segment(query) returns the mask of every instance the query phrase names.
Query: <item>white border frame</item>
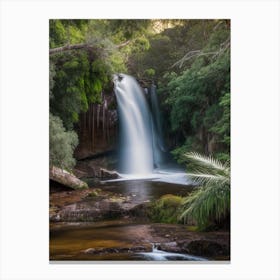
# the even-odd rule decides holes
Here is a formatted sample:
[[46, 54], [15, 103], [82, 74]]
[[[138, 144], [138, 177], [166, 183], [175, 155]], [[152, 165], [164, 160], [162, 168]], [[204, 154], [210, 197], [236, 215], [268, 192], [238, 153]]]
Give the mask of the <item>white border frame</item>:
[[[0, 251], [0, 279], [37, 279], [141, 279], [145, 278], [162, 279], [280, 279], [279, 260], [279, 111], [279, 6], [278, 0], [240, 1], [156, 1], [85, 1], [45, 1], [7, 0], [1, 2], [1, 101], [1, 173], [0, 212], [1, 216]], [[232, 128], [232, 232], [231, 263], [210, 265], [200, 264], [141, 265], [137, 264], [122, 265], [106, 264], [73, 264], [62, 265], [49, 264], [48, 247], [48, 18], [231, 18], [232, 36], [232, 93], [231, 98]]]

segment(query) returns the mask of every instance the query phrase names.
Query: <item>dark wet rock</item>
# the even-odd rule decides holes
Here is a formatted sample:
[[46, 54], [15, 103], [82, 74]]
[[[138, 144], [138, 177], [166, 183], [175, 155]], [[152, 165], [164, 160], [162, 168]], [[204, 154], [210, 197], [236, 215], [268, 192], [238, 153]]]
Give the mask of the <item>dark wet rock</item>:
[[151, 224], [152, 235], [156, 237], [152, 241], [157, 243], [158, 249], [171, 252], [178, 253], [185, 253], [197, 256], [208, 257], [212, 259], [230, 260], [230, 233], [227, 231], [201, 232], [193, 231], [189, 231], [187, 226], [182, 225], [162, 224]]
[[59, 210], [60, 221], [71, 222], [85, 221], [87, 222], [98, 221], [106, 219], [115, 218], [120, 216], [123, 214], [123, 210], [119, 202], [110, 201], [109, 199], [105, 199], [95, 202], [85, 202], [77, 203], [65, 206], [60, 212]]
[[158, 243], [156, 246], [157, 249], [164, 251], [176, 253], [185, 253], [197, 256], [209, 257], [214, 259], [218, 259], [222, 257], [222, 259], [229, 259], [229, 248], [226, 244], [220, 243], [219, 244], [220, 240], [217, 240], [217, 242], [209, 240], [202, 239], [198, 239], [193, 241], [189, 240], [185, 241], [180, 240], [177, 242], [173, 241], [173, 242]]
[[182, 248], [179, 247], [177, 243], [177, 242], [172, 241], [174, 242], [170, 242], [160, 243], [156, 245], [157, 249], [164, 251], [172, 252], [177, 253], [178, 253], [182, 252]]
[[58, 214], [53, 214], [55, 215], [50, 215], [50, 221], [53, 222], [60, 222], [61, 220], [60, 215]]
[[137, 212], [137, 216], [145, 215], [144, 212], [145, 206], [141, 206], [138, 201], [133, 200], [131, 196], [122, 196], [124, 195], [103, 191], [98, 188], [85, 189], [87, 190], [67, 192], [51, 193], [50, 198], [51, 207], [50, 208], [50, 222], [91, 222], [110, 219], [113, 218], [128, 217], [133, 218]]
[[[91, 222], [110, 219], [114, 218], [127, 217], [134, 217], [136, 211], [140, 216], [139, 209], [145, 208], [145, 206], [141, 206], [134, 202], [132, 202], [130, 197], [125, 196], [108, 194], [103, 192], [98, 189], [94, 189], [86, 193], [84, 198], [76, 203], [72, 203], [67, 205], [60, 206], [59, 208], [54, 208], [50, 213], [50, 220], [53, 222], [61, 221], [66, 222]], [[57, 219], [57, 215], [59, 215], [60, 219]]]
[[80, 170], [76, 168], [74, 168], [73, 171], [74, 175], [78, 178], [80, 179], [81, 178], [85, 178], [89, 175], [88, 174], [86, 171]]
[[129, 247], [118, 247], [100, 248], [89, 248], [85, 250], [82, 251], [82, 253], [96, 255], [103, 254], [122, 253], [127, 253], [146, 252], [150, 252], [152, 251], [152, 247], [150, 244], [145, 246], [143, 245], [141, 245]]
[[183, 248], [187, 253], [197, 255], [211, 257], [225, 255], [229, 255], [229, 248], [224, 244], [220, 244], [220, 243], [209, 240], [205, 240], [201, 239], [202, 240], [196, 240], [192, 241], [186, 245], [187, 244], [183, 244]]
[[131, 204], [129, 211], [129, 215], [135, 217], [147, 218], [148, 220], [148, 216], [150, 207], [150, 203], [149, 202], [145, 202], [143, 203]]
[[75, 158], [80, 159], [90, 156], [109, 151], [116, 147], [117, 141], [118, 127], [117, 129], [118, 116], [116, 108], [116, 101], [115, 96], [113, 92], [110, 94], [102, 94], [102, 99], [101, 104], [90, 104], [87, 112], [81, 114], [79, 121], [77, 125], [77, 131], [79, 139], [79, 144], [75, 150]]
[[112, 166], [108, 163], [109, 159], [105, 157], [103, 158], [99, 158], [90, 160], [78, 161], [73, 171], [75, 175], [79, 178], [90, 178], [91, 180], [91, 186], [93, 182], [93, 179], [96, 179], [96, 184], [103, 180], [107, 180], [118, 179], [119, 175], [117, 171], [113, 170]]
[[99, 177], [103, 179], [115, 179], [119, 178], [119, 174], [115, 171], [110, 171], [106, 169], [102, 168], [100, 168], [100, 172]]

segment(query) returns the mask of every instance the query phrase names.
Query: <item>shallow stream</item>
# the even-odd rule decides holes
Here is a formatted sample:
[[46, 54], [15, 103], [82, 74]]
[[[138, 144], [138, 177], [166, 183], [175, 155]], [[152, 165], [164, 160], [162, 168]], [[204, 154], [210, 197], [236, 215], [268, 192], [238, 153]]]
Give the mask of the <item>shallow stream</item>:
[[[169, 253], [158, 250], [153, 247], [154, 239], [151, 235], [150, 225], [133, 222], [123, 219], [121, 220], [106, 221], [91, 223], [57, 223], [51, 224], [50, 237], [50, 260], [193, 260], [202, 260], [186, 255]], [[188, 185], [180, 184], [173, 184], [161, 181], [157, 178], [143, 180], [139, 179], [129, 180], [114, 180], [101, 183], [99, 186], [94, 186], [106, 191], [132, 197], [134, 203], [139, 203], [151, 201], [157, 199], [163, 195], [170, 194], [185, 196], [191, 191], [192, 187]], [[87, 199], [84, 203], [90, 204], [90, 200]], [[90, 251], [91, 247], [96, 250]]]

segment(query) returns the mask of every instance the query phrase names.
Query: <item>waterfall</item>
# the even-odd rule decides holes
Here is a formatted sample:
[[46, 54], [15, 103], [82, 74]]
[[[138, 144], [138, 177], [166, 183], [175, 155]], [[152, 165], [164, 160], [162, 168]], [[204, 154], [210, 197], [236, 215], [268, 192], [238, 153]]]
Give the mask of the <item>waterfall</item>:
[[152, 84], [150, 92], [150, 97], [152, 113], [153, 119], [152, 117], [153, 138], [153, 149], [154, 163], [156, 167], [160, 167], [160, 166], [163, 162], [163, 152], [166, 152], [165, 151], [162, 132], [162, 124], [160, 111], [158, 99], [156, 91], [156, 85]]
[[134, 78], [128, 75], [121, 74], [114, 77], [115, 89], [118, 107], [120, 136], [120, 172], [128, 174], [149, 174], [153, 172], [154, 165], [152, 127], [152, 118], [146, 98], [143, 90]]

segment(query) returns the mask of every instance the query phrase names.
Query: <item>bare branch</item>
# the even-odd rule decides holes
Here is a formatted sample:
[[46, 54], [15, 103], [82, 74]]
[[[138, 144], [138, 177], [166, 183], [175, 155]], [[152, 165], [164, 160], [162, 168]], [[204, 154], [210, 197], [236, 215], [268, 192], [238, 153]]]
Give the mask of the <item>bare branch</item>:
[[127, 41], [115, 46], [117, 48], [121, 48], [126, 46], [132, 42], [132, 40], [127, 40]]
[[[66, 45], [61, 47], [53, 48], [49, 50], [49, 55], [52, 55], [58, 53], [67, 51], [83, 49], [92, 48], [93, 46], [93, 44], [87, 43], [80, 43], [82, 44]], [[126, 46], [130, 43], [131, 43], [131, 40], [126, 41], [118, 45], [115, 45], [115, 48], [120, 49], [118, 48], [122, 48]]]
[[189, 52], [182, 58], [178, 61], [174, 63], [171, 67], [172, 68], [176, 66], [177, 66], [180, 68], [182, 67], [185, 62], [195, 57], [206, 56], [212, 55], [212, 59], [216, 59], [219, 56], [230, 47], [230, 37], [228, 37], [224, 42], [220, 44], [220, 49], [216, 51], [212, 52], [204, 52], [201, 50], [194, 50]]
[[68, 45], [56, 48], [50, 49], [49, 52], [50, 55], [61, 52], [73, 50], [82, 49], [89, 47], [89, 44], [85, 43], [82, 44]]

